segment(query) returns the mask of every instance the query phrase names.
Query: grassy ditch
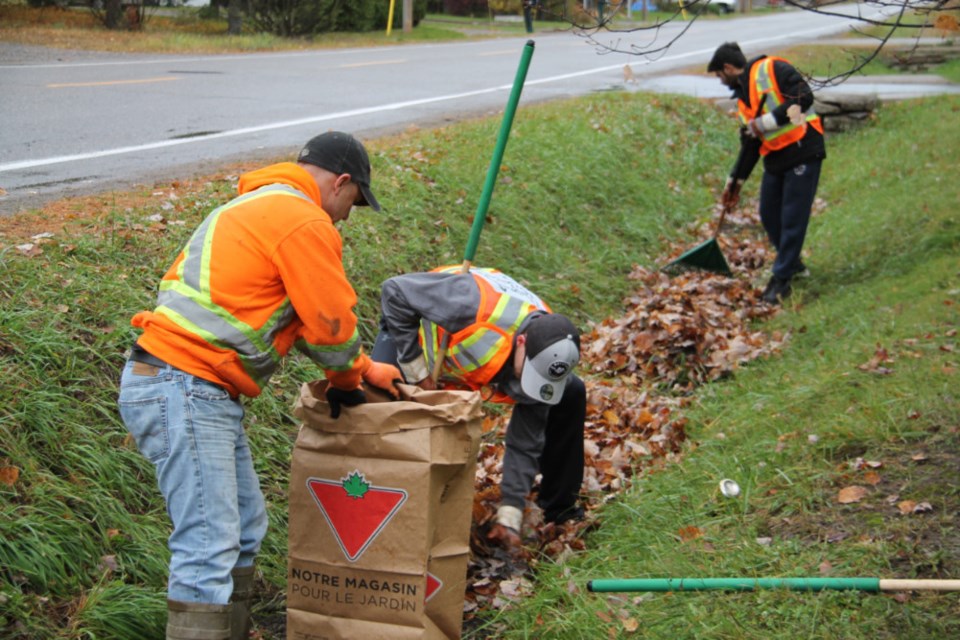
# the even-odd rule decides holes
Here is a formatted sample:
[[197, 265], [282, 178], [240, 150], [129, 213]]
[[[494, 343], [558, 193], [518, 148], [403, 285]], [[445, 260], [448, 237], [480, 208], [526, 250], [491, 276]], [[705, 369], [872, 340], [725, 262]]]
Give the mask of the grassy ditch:
[[[126, 350], [136, 337], [128, 322], [136, 310], [152, 307], [159, 275], [209, 210], [232, 196], [235, 173], [196, 183], [161, 184], [137, 194], [111, 194], [65, 202], [41, 212], [3, 219], [0, 258], [5, 277], [0, 284], [0, 356], [5, 374], [0, 391], [0, 565], [0, 635], [17, 638], [159, 637], [163, 621], [167, 523], [150, 467], [128, 438], [115, 410], [116, 381]], [[634, 263], [654, 263], [664, 235], [676, 235], [684, 224], [707, 217], [729, 162], [730, 122], [712, 106], [687, 99], [608, 94], [584, 100], [529, 107], [518, 113], [475, 263], [505, 269], [585, 326], [615, 311], [630, 286], [626, 277]], [[392, 274], [460, 261], [500, 122], [487, 119], [370, 143], [375, 180], [385, 211], [377, 215], [360, 210], [344, 226], [346, 267], [361, 296], [362, 332], [368, 343], [374, 336], [379, 283]], [[318, 375], [308, 363], [292, 358], [261, 397], [247, 405], [250, 434], [272, 524], [261, 558], [267, 595], [261, 606], [280, 612], [286, 565], [286, 486], [297, 421], [289, 414], [300, 383]]]
[[[955, 333], [960, 241], [952, 155], [960, 136], [957, 97], [886, 106], [868, 130], [833, 138], [821, 193], [828, 206], [811, 228], [809, 265], [814, 274], [772, 328], [794, 334], [784, 354], [701, 391], [690, 417], [693, 443], [681, 462], [640, 477], [632, 493], [611, 503], [583, 553], [540, 566], [535, 592], [471, 632], [474, 637], [590, 637], [625, 634], [640, 626], [680, 637], [801, 637], [855, 637], [866, 627], [888, 637], [956, 636], [957, 597], [918, 596], [907, 601], [855, 594], [600, 597], [583, 592], [587, 578], [664, 574], [803, 575], [822, 570], [838, 575], [958, 576], [955, 532], [957, 424]], [[232, 197], [236, 171], [218, 177], [64, 202], [46, 210], [0, 221], [0, 357], [5, 375], [0, 387], [0, 636], [15, 638], [162, 638], [168, 523], [149, 466], [132, 445], [115, 411], [116, 378], [135, 333], [127, 324], [132, 313], [152, 306], [158, 277], [208, 210]], [[632, 264], [656, 265], [667, 240], [682, 238], [686, 224], [707, 219], [733, 156], [734, 125], [710, 103], [684, 98], [608, 93], [579, 100], [527, 107], [518, 112], [476, 261], [512, 273], [584, 327], [620, 312]], [[460, 261], [499, 122], [485, 119], [371, 142], [374, 179], [385, 213], [356, 212], [343, 228], [347, 270], [359, 290], [363, 338], [373, 339], [379, 283], [392, 274]], [[293, 357], [261, 397], [247, 404], [249, 433], [272, 524], [260, 558], [263, 578], [255, 616], [282, 616], [286, 561], [286, 485], [296, 421], [289, 413], [300, 383], [317, 375], [308, 363]], [[720, 476], [735, 477], [746, 490], [740, 501], [721, 501], [713, 490]], [[837, 505], [837, 489], [866, 482], [869, 494], [857, 504]], [[897, 516], [887, 498], [931, 503], [933, 511]], [[881, 462], [876, 485], [863, 479], [856, 458]], [[873, 365], [880, 344], [888, 354]]]
[[[688, 415], [691, 444], [683, 461], [644, 475], [626, 496], [608, 506], [601, 529], [588, 538], [588, 550], [541, 569], [531, 596], [506, 607], [477, 637], [530, 638], [664, 637], [689, 638], [915, 638], [955, 637], [960, 633], [960, 602], [956, 593], [866, 594], [854, 592], [805, 593], [774, 590], [749, 593], [591, 594], [585, 588], [589, 579], [641, 577], [854, 577], [953, 579], [960, 577], [960, 536], [957, 532], [960, 493], [955, 479], [960, 459], [960, 398], [957, 394], [960, 287], [960, 228], [955, 213], [960, 196], [950, 181], [950, 146], [960, 140], [960, 126], [939, 120], [960, 108], [956, 98], [885, 106], [873, 128], [832, 140], [821, 191], [827, 207], [813, 222], [807, 244], [813, 279], [799, 286], [786, 311], [765, 328], [791, 333], [784, 355], [749, 366], [733, 378], [702, 389]], [[723, 498], [717, 486], [722, 477], [735, 479], [743, 489], [739, 498]], [[840, 501], [849, 487], [863, 487], [856, 501]]]

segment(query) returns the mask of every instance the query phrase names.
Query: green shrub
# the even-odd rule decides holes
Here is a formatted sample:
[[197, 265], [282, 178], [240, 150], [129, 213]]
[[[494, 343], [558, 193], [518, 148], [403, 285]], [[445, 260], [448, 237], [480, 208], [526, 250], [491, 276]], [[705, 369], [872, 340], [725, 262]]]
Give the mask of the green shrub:
[[495, 12], [499, 14], [511, 15], [512, 14], [520, 14], [522, 10], [522, 0], [488, 0], [489, 7]]
[[[307, 36], [330, 32], [364, 32], [385, 28], [389, 4], [376, 0], [253, 0], [250, 4], [250, 18], [257, 29], [282, 37]], [[426, 14], [426, 0], [417, 0], [414, 4], [414, 25]], [[395, 7], [394, 26], [402, 26], [402, 11]]]

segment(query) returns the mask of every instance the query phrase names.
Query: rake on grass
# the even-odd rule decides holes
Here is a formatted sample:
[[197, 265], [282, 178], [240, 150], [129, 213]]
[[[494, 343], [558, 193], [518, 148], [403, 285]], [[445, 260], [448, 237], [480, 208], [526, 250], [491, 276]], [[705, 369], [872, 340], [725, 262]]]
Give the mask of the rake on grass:
[[872, 592], [933, 591], [960, 591], [960, 580], [920, 579], [884, 579], [872, 577], [839, 578], [657, 578], [635, 579], [601, 579], [588, 581], [587, 588], [589, 592], [667, 592], [712, 590], [743, 591], [778, 588], [799, 591], [845, 590], [856, 590]]
[[730, 206], [724, 206], [712, 237], [699, 245], [687, 251], [664, 267], [663, 271], [676, 271], [682, 268], [690, 268], [706, 270], [726, 276], [732, 275], [731, 271], [717, 240], [726, 216], [730, 210]]

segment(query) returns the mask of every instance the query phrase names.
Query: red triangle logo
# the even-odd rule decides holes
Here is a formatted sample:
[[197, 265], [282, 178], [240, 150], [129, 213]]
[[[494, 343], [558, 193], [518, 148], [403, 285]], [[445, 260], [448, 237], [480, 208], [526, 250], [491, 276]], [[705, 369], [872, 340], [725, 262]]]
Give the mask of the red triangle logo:
[[307, 485], [335, 536], [342, 551], [351, 562], [356, 561], [365, 551], [407, 500], [407, 491], [400, 489], [370, 486], [362, 472], [355, 470], [338, 481], [316, 478], [307, 478]]
[[426, 575], [426, 581], [425, 602], [428, 602], [440, 589], [443, 585], [443, 583], [439, 578], [428, 572]]

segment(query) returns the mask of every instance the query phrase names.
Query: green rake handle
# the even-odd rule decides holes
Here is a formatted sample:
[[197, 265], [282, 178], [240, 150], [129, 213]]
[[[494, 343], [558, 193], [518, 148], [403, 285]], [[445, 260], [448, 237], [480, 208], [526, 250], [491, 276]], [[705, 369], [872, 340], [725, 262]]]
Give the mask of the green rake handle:
[[960, 580], [888, 579], [864, 577], [852, 578], [661, 578], [639, 579], [601, 579], [588, 581], [587, 588], [589, 592], [667, 592], [717, 590], [734, 591], [751, 591], [759, 589], [783, 589], [799, 591], [844, 590], [856, 590], [873, 592], [886, 591], [960, 591]]
[[464, 255], [464, 272], [468, 272], [475, 255], [484, 223], [491, 199], [497, 175], [499, 171], [516, 110], [532, 56], [535, 44], [533, 40], [527, 40], [522, 53], [521, 59], [507, 104], [493, 155], [487, 173], [481, 196], [479, 201]]
[[[487, 214], [493, 191], [502, 161], [514, 117], [534, 49], [535, 44], [533, 40], [527, 40], [523, 50], [520, 62], [506, 107], [492, 158], [490, 163], [465, 250], [461, 273], [468, 273], [478, 246], [481, 233]], [[443, 334], [430, 379], [437, 382], [449, 344], [449, 334]]]

